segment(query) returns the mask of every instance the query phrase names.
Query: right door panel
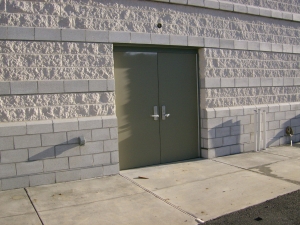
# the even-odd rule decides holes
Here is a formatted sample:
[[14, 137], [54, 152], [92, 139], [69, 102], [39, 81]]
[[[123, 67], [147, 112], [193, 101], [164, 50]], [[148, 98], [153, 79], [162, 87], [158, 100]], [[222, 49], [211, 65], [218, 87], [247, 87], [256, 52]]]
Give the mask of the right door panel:
[[171, 115], [164, 120], [160, 120], [161, 155], [161, 163], [165, 163], [194, 158], [198, 157], [198, 138], [197, 101], [196, 54], [188, 53], [159, 53], [158, 58], [159, 95], [159, 102], [160, 108], [165, 105], [166, 113]]

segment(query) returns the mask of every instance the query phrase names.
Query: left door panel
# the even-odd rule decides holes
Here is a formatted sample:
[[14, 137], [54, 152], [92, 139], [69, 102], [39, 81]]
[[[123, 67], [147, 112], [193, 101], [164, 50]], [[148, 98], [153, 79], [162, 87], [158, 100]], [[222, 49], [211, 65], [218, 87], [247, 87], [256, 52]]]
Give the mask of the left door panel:
[[116, 92], [116, 103], [117, 107], [116, 112], [118, 118], [119, 136], [119, 143], [120, 165], [120, 169], [125, 169], [150, 165], [156, 164], [160, 164], [160, 146], [159, 125], [159, 121], [150, 116], [154, 114], [154, 107], [158, 105], [158, 96], [157, 53], [155, 52], [114, 52]]

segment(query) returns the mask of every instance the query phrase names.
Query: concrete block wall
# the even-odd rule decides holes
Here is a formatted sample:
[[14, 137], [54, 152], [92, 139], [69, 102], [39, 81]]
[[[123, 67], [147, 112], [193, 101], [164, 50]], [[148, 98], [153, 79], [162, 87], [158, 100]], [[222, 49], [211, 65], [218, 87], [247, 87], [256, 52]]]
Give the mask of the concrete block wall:
[[201, 149], [202, 157], [210, 158], [250, 151], [254, 151], [254, 110], [261, 109], [267, 113], [267, 146], [276, 146], [285, 144], [289, 142], [289, 138], [285, 134], [285, 130], [287, 126], [292, 126], [294, 132], [293, 141], [300, 142], [300, 113], [299, 109], [300, 105], [300, 91], [299, 54], [280, 53], [272, 52], [220, 49], [204, 48], [199, 50], [200, 78], [201, 87], [200, 91], [201, 105]]
[[[98, 177], [115, 174], [119, 172], [118, 144], [117, 135], [117, 120], [115, 116], [98, 117], [67, 119], [27, 122], [0, 123], [0, 190], [4, 190], [60, 182]], [[86, 141], [85, 145], [80, 146], [77, 138], [83, 135]]]
[[0, 87], [2, 87], [0, 93], [0, 122], [8, 122], [27, 121], [96, 116], [114, 115], [115, 110], [114, 103], [115, 96], [114, 92], [112, 44], [94, 43], [60, 42], [13, 41], [0, 41], [0, 66]]
[[[9, 28], [3, 31], [2, 38], [15, 39], [26, 38], [29, 40], [40, 40], [44, 38], [55, 40], [83, 41], [97, 39], [126, 43], [130, 42], [131, 34], [138, 33], [138, 42], [135, 42], [135, 38], [132, 38], [133, 43], [150, 43], [149, 35], [143, 35], [142, 39], [140, 34], [156, 34], [214, 38], [219, 38], [227, 40], [241, 40], [293, 45], [299, 45], [299, 26], [300, 16], [296, 13], [290, 13], [284, 17], [280, 10], [280, 17], [269, 8], [259, 8], [259, 15], [256, 14], [243, 5], [232, 6], [233, 12], [230, 8], [223, 7], [227, 2], [206, 0], [201, 4], [197, 4], [197, 1], [147, 1], [125, 0], [79, 1], [75, 0], [69, 1], [48, 3], [32, 1], [15, 1], [9, 0], [5, 2], [5, 6], [1, 12], [0, 28]], [[101, 38], [89, 31], [103, 31]], [[15, 27], [31, 28], [21, 31]], [[157, 23], [162, 23], [162, 29], [157, 28]], [[55, 30], [48, 31], [39, 28], [51, 28]], [[87, 39], [84, 34], [87, 30], [89, 34]], [[258, 15], [262, 18], [259, 20], [255, 19]], [[51, 37], [48, 37], [47, 33], [51, 33]]]
[[201, 88], [201, 108], [207, 108], [240, 106], [279, 103], [298, 102], [300, 98], [300, 55], [296, 54], [269, 52], [220, 49], [203, 48], [199, 51]]
[[[86, 0], [50, 1], [45, 2], [30, 0], [18, 1], [10, 0], [0, 1], [0, 62], [0, 144], [1, 148], [0, 175], [1, 189], [7, 189], [80, 179], [118, 173], [118, 153], [116, 149], [117, 131], [114, 122], [108, 128], [104, 127], [104, 121], [113, 121], [107, 118], [115, 115], [113, 63], [113, 44], [119, 43], [132, 44], [151, 44], [165, 46], [184, 46], [203, 48], [200, 52], [200, 80], [202, 157], [213, 157], [251, 150], [252, 143], [251, 126], [253, 120], [250, 111], [264, 104], [280, 104], [285, 111], [276, 112], [268, 106], [268, 113], [272, 120], [268, 121], [268, 134], [276, 139], [270, 145], [283, 143], [282, 132], [278, 126], [285, 126], [288, 120], [297, 125], [299, 113], [296, 108], [299, 97], [299, 90], [300, 16], [299, 3], [288, 0], [255, 1], [235, 0], [164, 0], [148, 1], [126, 0]], [[86, 148], [78, 146], [77, 138], [82, 132], [86, 135], [87, 143]], [[103, 141], [103, 151], [99, 153], [100, 145]], [[101, 116], [103, 122], [102, 128], [98, 121]], [[157, 27], [158, 22], [162, 24], [162, 28]], [[52, 171], [53, 166], [58, 170]], [[297, 133], [299, 128], [295, 127]]]
[[[53, 41], [24, 41], [2, 40], [0, 44], [0, 105], [0, 190], [4, 190], [23, 187], [97, 177], [119, 173], [118, 157], [117, 122], [115, 115], [115, 102], [113, 67], [113, 51], [112, 44], [104, 43], [89, 43]], [[78, 137], [83, 135], [86, 140], [85, 146], [79, 146]]]
[[289, 0], [277, 0], [259, 1], [240, 0], [224, 0], [224, 1], [246, 5], [260, 7], [271, 9], [288, 12], [296, 13], [300, 13], [300, 7], [297, 3], [297, 1]]
[[286, 135], [285, 130], [287, 126], [291, 126], [294, 132], [292, 139], [295, 143], [300, 141], [300, 102], [296, 102], [294, 103], [285, 103], [261, 105], [226, 107], [222, 107], [202, 109], [201, 114], [201, 155], [205, 158], [211, 158], [233, 154], [252, 151], [255, 151], [254, 138], [254, 110], [260, 109], [266, 112], [266, 123], [267, 143], [267, 147], [277, 146], [290, 143], [290, 137]]

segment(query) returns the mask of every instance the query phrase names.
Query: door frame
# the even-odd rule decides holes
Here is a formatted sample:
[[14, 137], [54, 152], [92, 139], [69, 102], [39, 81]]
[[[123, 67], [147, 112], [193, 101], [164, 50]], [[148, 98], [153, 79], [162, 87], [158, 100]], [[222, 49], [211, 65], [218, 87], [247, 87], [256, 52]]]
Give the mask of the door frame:
[[[201, 118], [200, 97], [200, 76], [199, 71], [200, 73], [199, 50], [200, 48], [191, 47], [185, 46], [169, 46], [151, 45], [147, 45], [125, 44], [119, 43], [121, 44], [113, 44], [113, 52], [123, 51], [136, 49], [138, 52], [138, 50], [142, 50], [146, 52], [174, 52], [174, 50], [178, 50], [184, 53], [185, 51], [191, 53], [195, 53], [196, 57], [196, 75], [197, 91], [196, 89], [197, 97], [197, 122], [198, 130], [197, 128], [198, 146], [198, 158], [201, 158]], [[147, 51], [144, 50], [147, 49]]]

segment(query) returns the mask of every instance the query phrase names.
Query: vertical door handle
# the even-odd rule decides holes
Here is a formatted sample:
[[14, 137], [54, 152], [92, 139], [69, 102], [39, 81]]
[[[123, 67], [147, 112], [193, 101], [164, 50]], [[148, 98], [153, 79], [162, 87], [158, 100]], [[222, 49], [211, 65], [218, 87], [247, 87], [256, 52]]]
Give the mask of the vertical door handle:
[[155, 119], [153, 120], [158, 120], [159, 116], [158, 111], [158, 106], [154, 106], [154, 114], [153, 115], [149, 115]]
[[162, 106], [162, 120], [166, 120], [166, 118], [170, 116], [170, 114], [166, 114], [166, 107], [164, 106]]

